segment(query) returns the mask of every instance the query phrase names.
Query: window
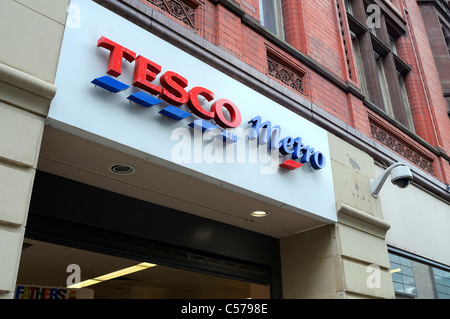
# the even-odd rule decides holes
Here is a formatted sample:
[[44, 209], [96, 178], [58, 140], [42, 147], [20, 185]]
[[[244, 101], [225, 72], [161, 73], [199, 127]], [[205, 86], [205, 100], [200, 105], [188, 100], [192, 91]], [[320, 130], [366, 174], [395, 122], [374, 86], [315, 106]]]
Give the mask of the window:
[[414, 128], [413, 120], [412, 115], [410, 110], [410, 106], [406, 88], [405, 84], [404, 77], [401, 73], [397, 71], [397, 76], [399, 83], [401, 93], [403, 102], [403, 105], [406, 111], [406, 115], [407, 127], [409, 127], [411, 131], [415, 131]]
[[393, 113], [392, 110], [392, 106], [390, 98], [388, 86], [386, 76], [384, 69], [382, 58], [375, 52], [374, 53], [375, 61], [376, 61], [378, 81], [381, 89], [381, 94], [384, 107], [387, 113], [391, 115]]
[[450, 30], [444, 26], [442, 26], [442, 30], [444, 37], [445, 42], [447, 47], [447, 50], [450, 56]]
[[344, 0], [345, 6], [347, 13], [351, 14], [352, 15], [353, 15], [353, 11], [352, 7], [351, 0]]
[[358, 40], [356, 36], [353, 32], [351, 32], [352, 42], [353, 55], [354, 55], [356, 69], [362, 93], [366, 96], [367, 96], [367, 88], [364, 75], [363, 68], [362, 59], [359, 45]]
[[397, 299], [410, 299], [414, 298], [421, 299], [450, 299], [450, 267], [435, 260], [431, 260], [421, 256], [413, 254], [409, 252], [403, 251], [394, 247], [389, 247], [388, 249], [390, 264], [390, 273], [392, 274], [393, 284]]
[[[443, 54], [443, 50], [439, 50], [439, 52], [433, 52], [434, 57], [437, 64], [438, 69], [440, 68], [441, 70], [447, 68], [450, 58], [450, 26], [448, 22], [447, 23], [440, 19], [439, 19], [441, 26], [442, 33], [444, 42], [448, 53], [447, 57]], [[443, 89], [443, 94], [447, 104], [447, 113], [450, 118], [450, 84], [448, 80], [444, 80], [447, 78], [444, 74], [440, 74], [440, 78]], [[436, 49], [432, 48], [433, 49], [436, 51]], [[450, 6], [450, 1], [449, 4]]]
[[399, 55], [398, 54], [396, 46], [395, 39], [391, 36], [389, 36], [390, 43], [391, 49], [391, 50], [395, 55]]
[[284, 37], [282, 11], [281, 1], [279, 0], [273, 1], [275, 0], [259, 0], [260, 18], [260, 23], [267, 29], [279, 37], [284, 39]]
[[360, 83], [361, 91], [366, 97], [366, 106], [378, 109], [391, 118], [395, 120], [410, 131], [415, 132], [413, 119], [408, 98], [407, 86], [405, 80], [411, 68], [408, 64], [402, 61], [397, 47], [397, 43], [401, 36], [406, 33], [406, 25], [398, 25], [388, 16], [394, 14], [380, 9], [372, 0], [345, 0], [350, 33], [352, 37], [353, 56]]
[[[398, 103], [397, 109], [401, 109], [401, 118], [400, 122], [412, 132], [415, 132], [414, 124], [410, 105], [406, 86], [405, 82], [405, 78], [408, 76], [409, 70], [407, 67], [405, 69], [405, 64], [398, 55], [397, 46], [396, 44], [397, 40], [393, 35], [389, 35], [389, 39], [391, 51], [394, 58], [395, 70], [396, 75], [398, 80], [398, 85], [400, 92], [400, 100], [396, 102]], [[398, 118], [399, 116], [392, 114], [393, 117]]]
[[395, 292], [400, 294], [409, 296], [413, 297], [417, 296], [415, 281], [413, 272], [411, 260], [391, 253], [389, 253], [389, 256], [391, 267], [392, 276], [394, 287]]
[[450, 299], [450, 271], [445, 271], [434, 267], [432, 268], [434, 277], [435, 285], [436, 290], [438, 299]]

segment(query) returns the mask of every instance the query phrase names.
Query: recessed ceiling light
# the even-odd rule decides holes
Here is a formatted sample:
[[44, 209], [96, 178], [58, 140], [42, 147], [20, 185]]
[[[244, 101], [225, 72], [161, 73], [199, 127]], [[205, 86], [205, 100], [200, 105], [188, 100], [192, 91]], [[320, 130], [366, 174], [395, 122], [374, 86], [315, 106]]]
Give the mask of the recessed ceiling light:
[[128, 175], [133, 174], [135, 170], [134, 167], [131, 166], [127, 164], [114, 164], [109, 167], [109, 169], [112, 173], [120, 175]]
[[271, 214], [270, 213], [270, 212], [262, 210], [256, 210], [252, 212], [251, 211], [251, 216], [256, 217], [265, 217]]

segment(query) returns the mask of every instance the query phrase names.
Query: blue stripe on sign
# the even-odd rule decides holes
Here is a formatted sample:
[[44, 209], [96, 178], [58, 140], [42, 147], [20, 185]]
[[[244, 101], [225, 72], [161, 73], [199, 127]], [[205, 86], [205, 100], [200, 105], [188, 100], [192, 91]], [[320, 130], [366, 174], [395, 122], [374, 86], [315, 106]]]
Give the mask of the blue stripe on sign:
[[166, 116], [179, 121], [190, 116], [191, 114], [184, 111], [174, 106], [169, 106], [158, 112]]
[[115, 93], [128, 89], [129, 87], [128, 85], [112, 78], [108, 76], [105, 76], [94, 79], [91, 83], [92, 83], [97, 86], [101, 87], [106, 90], [111, 91], [109, 92]]
[[198, 120], [196, 120], [189, 124], [189, 126], [194, 128], [197, 129], [202, 130], [202, 132], [205, 132], [207, 130], [215, 129], [219, 127], [201, 119]]
[[161, 103], [162, 101], [143, 92], [137, 92], [126, 98], [141, 105], [145, 107], [151, 107], [154, 105]]

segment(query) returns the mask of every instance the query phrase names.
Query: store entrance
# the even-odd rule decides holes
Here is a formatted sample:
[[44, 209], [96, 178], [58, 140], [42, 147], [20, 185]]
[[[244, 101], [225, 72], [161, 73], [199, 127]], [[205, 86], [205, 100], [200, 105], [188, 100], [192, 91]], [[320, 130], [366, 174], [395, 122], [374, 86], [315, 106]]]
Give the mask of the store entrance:
[[[69, 276], [74, 275], [77, 268], [80, 276], [76, 282], [101, 278], [114, 272], [144, 263], [153, 265], [144, 269], [98, 282], [85, 288], [94, 290], [94, 298], [176, 298], [219, 298], [223, 299], [268, 298], [281, 298], [281, 286], [279, 244], [278, 239], [125, 196], [54, 175], [38, 171], [34, 183], [17, 282], [23, 291], [29, 293], [33, 288], [27, 290], [26, 286], [66, 288]], [[44, 290], [39, 290], [39, 294], [45, 294]], [[54, 289], [52, 297], [57, 294]]]
[[[29, 239], [25, 239], [24, 243], [15, 296], [16, 299], [61, 299], [66, 298], [89, 299], [250, 299], [270, 298], [270, 285], [262, 285], [234, 279], [171, 267], [98, 253], [81, 249]], [[73, 284], [78, 274], [81, 278], [79, 284]]]

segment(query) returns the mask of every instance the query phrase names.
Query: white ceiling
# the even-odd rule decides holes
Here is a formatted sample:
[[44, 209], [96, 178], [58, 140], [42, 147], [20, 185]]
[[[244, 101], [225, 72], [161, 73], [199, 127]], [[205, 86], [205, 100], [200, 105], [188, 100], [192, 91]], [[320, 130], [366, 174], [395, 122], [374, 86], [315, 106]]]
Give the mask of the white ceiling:
[[[278, 238], [282, 238], [296, 233], [322, 225], [323, 223], [290, 211], [212, 184], [189, 175], [174, 171], [140, 158], [135, 157], [77, 136], [46, 126], [37, 169], [114, 192], [200, 216]], [[137, 170], [132, 175], [122, 176], [113, 174], [109, 170], [110, 165], [119, 163], [125, 163], [133, 166]], [[264, 218], [256, 218], [249, 215], [250, 212], [257, 209], [269, 210], [271, 214]]]

